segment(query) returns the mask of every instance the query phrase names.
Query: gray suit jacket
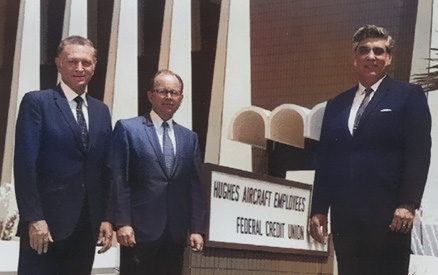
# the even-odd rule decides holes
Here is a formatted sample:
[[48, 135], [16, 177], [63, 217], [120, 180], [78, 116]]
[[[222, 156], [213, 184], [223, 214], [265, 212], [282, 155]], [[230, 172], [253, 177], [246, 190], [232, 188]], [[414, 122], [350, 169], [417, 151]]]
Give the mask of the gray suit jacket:
[[165, 165], [164, 158], [153, 123], [148, 116], [118, 121], [113, 132], [110, 161], [111, 177], [113, 188], [113, 202], [114, 212], [113, 221], [116, 227], [128, 225], [133, 227], [137, 242], [146, 242], [158, 239], [167, 225], [174, 241], [180, 243], [186, 243], [188, 233], [204, 233], [204, 227], [206, 210], [200, 179], [200, 170], [201, 162], [197, 136], [195, 133], [175, 123], [174, 128], [176, 140], [176, 159], [172, 172], [168, 173]]

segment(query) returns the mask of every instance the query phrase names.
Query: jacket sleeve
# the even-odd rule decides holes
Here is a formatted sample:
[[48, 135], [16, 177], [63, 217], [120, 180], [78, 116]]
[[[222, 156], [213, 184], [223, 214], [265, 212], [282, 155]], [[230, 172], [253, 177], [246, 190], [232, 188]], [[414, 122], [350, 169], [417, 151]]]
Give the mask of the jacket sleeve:
[[425, 94], [423, 90], [420, 86], [414, 85], [414, 90], [410, 93], [406, 100], [404, 111], [403, 131], [403, 158], [402, 179], [400, 191], [398, 199], [400, 204], [410, 203], [415, 205], [415, 209], [419, 207], [426, 182], [430, 163], [431, 149], [431, 117]]
[[130, 188], [128, 182], [129, 156], [129, 145], [127, 132], [120, 120], [116, 124], [111, 138], [108, 164], [110, 169], [110, 178], [112, 193], [111, 201], [113, 213], [111, 220], [115, 227], [119, 227], [129, 225], [131, 225], [131, 211]]
[[111, 179], [110, 177], [111, 173], [109, 161], [110, 161], [110, 145], [112, 129], [111, 122], [111, 118], [108, 107], [105, 104], [105, 110], [101, 112], [108, 118], [106, 123], [108, 132], [105, 139], [105, 140], [100, 141], [104, 143], [105, 153], [104, 162], [102, 166], [102, 175], [101, 179], [102, 183], [102, 203], [104, 211], [103, 221], [111, 221], [112, 217], [113, 209], [111, 203], [112, 193], [113, 191], [111, 185]]
[[318, 146], [318, 151], [316, 159], [315, 178], [312, 193], [312, 204], [310, 217], [316, 214], [323, 214], [327, 215], [330, 206], [331, 190], [330, 179], [329, 175], [330, 151], [328, 141], [328, 129], [327, 125], [329, 120], [330, 108], [332, 101], [328, 101], [325, 111], [321, 131], [320, 140]]
[[37, 186], [37, 164], [42, 138], [42, 110], [35, 97], [28, 93], [24, 96], [20, 105], [16, 126], [15, 143], [14, 168], [15, 188], [18, 207], [20, 215], [20, 220], [27, 222], [40, 220], [44, 220], [44, 218]]
[[198, 142], [197, 135], [195, 134], [194, 144], [195, 142], [194, 150], [193, 169], [190, 187], [190, 233], [195, 233], [204, 234], [206, 225], [206, 203], [204, 197], [203, 187], [200, 180], [201, 172], [201, 156], [199, 147]]

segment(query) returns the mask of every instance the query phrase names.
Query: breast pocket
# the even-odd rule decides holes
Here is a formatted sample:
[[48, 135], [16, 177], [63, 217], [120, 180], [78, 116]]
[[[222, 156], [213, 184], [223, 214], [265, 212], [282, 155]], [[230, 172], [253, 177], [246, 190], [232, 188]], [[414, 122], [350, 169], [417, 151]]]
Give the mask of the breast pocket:
[[402, 136], [403, 118], [402, 113], [400, 110], [392, 108], [381, 108], [377, 111], [371, 113], [365, 131], [369, 139], [376, 145], [382, 145], [387, 150], [398, 144], [397, 142]]

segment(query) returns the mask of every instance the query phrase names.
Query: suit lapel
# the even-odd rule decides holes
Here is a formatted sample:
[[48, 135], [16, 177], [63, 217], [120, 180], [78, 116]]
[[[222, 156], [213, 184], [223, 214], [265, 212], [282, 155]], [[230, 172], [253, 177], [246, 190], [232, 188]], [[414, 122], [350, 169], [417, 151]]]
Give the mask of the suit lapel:
[[89, 139], [88, 146], [88, 150], [92, 147], [90, 146], [96, 142], [95, 138], [96, 140], [97, 127], [99, 127], [99, 121], [101, 121], [99, 117], [100, 113], [95, 103], [97, 103], [96, 102], [92, 100], [91, 101], [89, 96], [87, 94], [88, 112], [88, 123], [89, 123], [88, 127]]
[[358, 88], [358, 85], [346, 92], [345, 103], [341, 105], [346, 107], [342, 111], [342, 116], [341, 120], [343, 125], [342, 124], [342, 128], [345, 130], [345, 134], [350, 137], [352, 137], [348, 124], [350, 115], [351, 109], [356, 92]]
[[176, 149], [175, 160], [172, 172], [171, 176], [172, 175], [174, 175], [179, 165], [180, 165], [179, 156], [182, 155], [183, 145], [185, 140], [183, 137], [183, 132], [181, 126], [177, 124], [174, 121], [174, 131], [175, 135]]
[[149, 114], [148, 114], [143, 117], [143, 122], [145, 131], [151, 145], [158, 159], [158, 161], [166, 177], [170, 178], [170, 176], [167, 170], [165, 163], [164, 157], [158, 138], [154, 125], [149, 116]]
[[58, 107], [67, 123], [72, 131], [72, 133], [74, 136], [76, 143], [76, 144], [81, 151], [82, 151], [81, 141], [80, 136], [80, 130], [71, 110], [66, 98], [60, 86], [58, 85], [55, 90], [54, 94], [54, 98], [56, 106]]
[[369, 115], [379, 104], [386, 96], [388, 94], [392, 81], [389, 77], [388, 75], [382, 82], [372, 98], [368, 104], [361, 118], [360, 125], [359, 123], [359, 127], [360, 129], [361, 125], [365, 124]]

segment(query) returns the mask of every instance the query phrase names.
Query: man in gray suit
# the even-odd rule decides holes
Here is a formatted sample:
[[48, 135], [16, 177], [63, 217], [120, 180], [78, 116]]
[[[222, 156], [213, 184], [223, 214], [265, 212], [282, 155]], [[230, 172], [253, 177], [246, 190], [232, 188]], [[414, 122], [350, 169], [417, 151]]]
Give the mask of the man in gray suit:
[[175, 123], [172, 118], [182, 102], [183, 96], [183, 82], [178, 75], [168, 70], [158, 71], [152, 80], [148, 92], [148, 98], [152, 105], [150, 113], [140, 117], [118, 121], [113, 133], [110, 162], [112, 183], [114, 187], [114, 223], [117, 230], [117, 240], [121, 245], [120, 274], [181, 274], [184, 248], [188, 241], [194, 251], [202, 251], [204, 245], [203, 236], [204, 231], [205, 205], [199, 176], [201, 163], [197, 134]]

